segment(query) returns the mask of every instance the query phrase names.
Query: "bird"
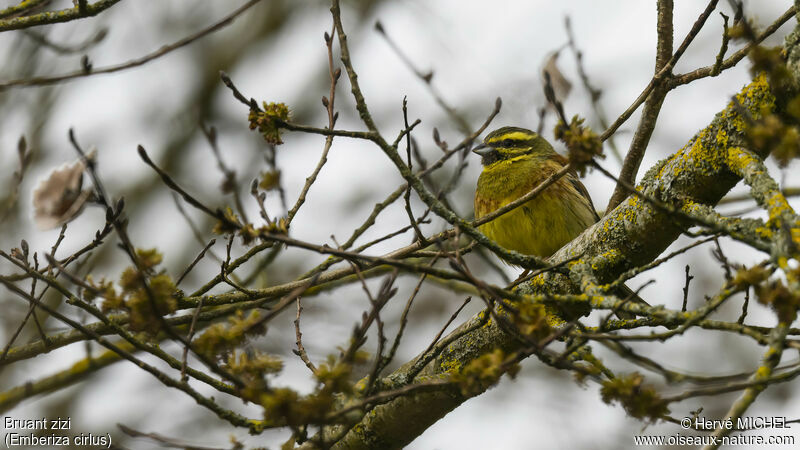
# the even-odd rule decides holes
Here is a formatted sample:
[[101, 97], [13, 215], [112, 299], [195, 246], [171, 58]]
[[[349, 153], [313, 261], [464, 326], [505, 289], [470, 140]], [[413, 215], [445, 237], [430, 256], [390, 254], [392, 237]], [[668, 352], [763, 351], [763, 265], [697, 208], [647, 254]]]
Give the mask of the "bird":
[[[479, 227], [480, 231], [503, 247], [523, 254], [547, 258], [599, 219], [588, 192], [575, 173], [568, 172], [541, 193], [521, 206]], [[506, 126], [490, 132], [482, 143], [471, 150], [482, 157], [483, 170], [478, 179], [474, 202], [475, 219], [479, 219], [526, 194], [568, 164], [568, 160], [556, 152], [547, 140], [535, 132], [523, 128]]]
[[[536, 196], [515, 209], [479, 226], [481, 232], [504, 248], [524, 254], [547, 258], [599, 220], [589, 193], [574, 171], [569, 171]], [[472, 151], [481, 157], [483, 169], [478, 179], [474, 200], [475, 219], [479, 219], [525, 195], [549, 177], [563, 169], [568, 163], [568, 159], [557, 153], [549, 142], [537, 133], [525, 128], [506, 126], [489, 133]], [[623, 284], [617, 295], [622, 298], [647, 304]]]

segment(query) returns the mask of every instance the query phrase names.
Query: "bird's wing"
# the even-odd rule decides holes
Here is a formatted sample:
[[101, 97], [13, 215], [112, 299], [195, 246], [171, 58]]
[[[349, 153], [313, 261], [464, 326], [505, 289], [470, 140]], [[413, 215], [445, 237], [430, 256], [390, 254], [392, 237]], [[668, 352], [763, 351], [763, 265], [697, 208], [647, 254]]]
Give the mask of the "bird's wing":
[[[570, 170], [565, 176], [566, 178], [571, 184], [588, 202], [593, 214], [594, 214], [595, 222], [599, 221], [600, 218], [594, 206], [590, 195], [587, 189], [582, 183], [574, 170]], [[567, 158], [557, 153], [551, 157], [565, 167], [569, 162]]]

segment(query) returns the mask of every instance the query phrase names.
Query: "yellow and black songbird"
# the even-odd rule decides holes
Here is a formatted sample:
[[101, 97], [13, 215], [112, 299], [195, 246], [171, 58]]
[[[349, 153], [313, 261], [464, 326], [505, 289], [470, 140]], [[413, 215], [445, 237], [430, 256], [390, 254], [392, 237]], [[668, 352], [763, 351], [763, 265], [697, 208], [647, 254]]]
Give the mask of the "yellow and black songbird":
[[[547, 258], [599, 220], [588, 191], [571, 170], [533, 198], [517, 208], [479, 227], [485, 235], [503, 247], [524, 254]], [[523, 196], [568, 164], [568, 160], [557, 153], [541, 135], [527, 129], [515, 127], [503, 127], [488, 134], [481, 145], [471, 150], [482, 157], [483, 170], [478, 180], [474, 203], [475, 218], [480, 218]], [[648, 304], [623, 284], [616, 292], [618, 297], [639, 303]], [[627, 319], [634, 318], [631, 314], [619, 312], [618, 317]]]
[[[575, 173], [569, 172], [525, 204], [479, 227], [483, 233], [503, 247], [524, 254], [547, 258], [599, 219], [588, 192]], [[503, 127], [488, 134], [481, 145], [472, 150], [482, 157], [483, 170], [478, 180], [474, 203], [475, 218], [480, 218], [528, 193], [546, 179], [563, 168], [568, 162], [566, 158], [558, 154], [545, 139], [533, 131], [516, 127]]]

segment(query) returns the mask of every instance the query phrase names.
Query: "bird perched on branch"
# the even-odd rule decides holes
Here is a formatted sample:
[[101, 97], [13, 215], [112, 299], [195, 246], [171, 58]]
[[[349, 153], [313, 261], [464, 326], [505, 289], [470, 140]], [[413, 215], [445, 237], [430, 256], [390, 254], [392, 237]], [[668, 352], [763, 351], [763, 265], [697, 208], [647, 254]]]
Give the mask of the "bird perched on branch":
[[[599, 219], [587, 190], [574, 173], [568, 172], [541, 193], [521, 206], [481, 226], [480, 231], [503, 247], [524, 254], [547, 258]], [[482, 157], [483, 171], [479, 177], [474, 201], [475, 217], [480, 218], [528, 193], [549, 177], [562, 169], [568, 162], [566, 158], [558, 154], [544, 138], [530, 130], [514, 127], [504, 127], [487, 134], [484, 143], [471, 150]]]
[[[520, 206], [478, 227], [484, 234], [504, 248], [524, 254], [547, 258], [590, 226], [599, 220], [588, 191], [573, 171], [569, 171], [540, 193]], [[531, 130], [515, 127], [503, 127], [488, 134], [483, 143], [471, 150], [482, 157], [483, 170], [478, 180], [474, 203], [475, 218], [479, 219], [527, 194], [552, 175], [560, 171], [568, 164], [568, 160], [556, 152], [547, 140]], [[645, 302], [624, 286], [618, 296], [640, 302]]]

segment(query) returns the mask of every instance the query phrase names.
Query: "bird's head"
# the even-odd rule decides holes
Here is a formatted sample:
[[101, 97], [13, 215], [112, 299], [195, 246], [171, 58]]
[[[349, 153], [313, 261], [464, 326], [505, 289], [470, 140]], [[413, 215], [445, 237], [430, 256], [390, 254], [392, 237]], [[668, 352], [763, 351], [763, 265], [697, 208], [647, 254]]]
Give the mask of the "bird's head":
[[482, 165], [488, 166], [496, 162], [527, 155], [547, 157], [555, 153], [551, 145], [542, 137], [537, 133], [527, 129], [516, 127], [503, 127], [488, 134], [484, 139], [483, 143], [471, 150], [482, 157]]

